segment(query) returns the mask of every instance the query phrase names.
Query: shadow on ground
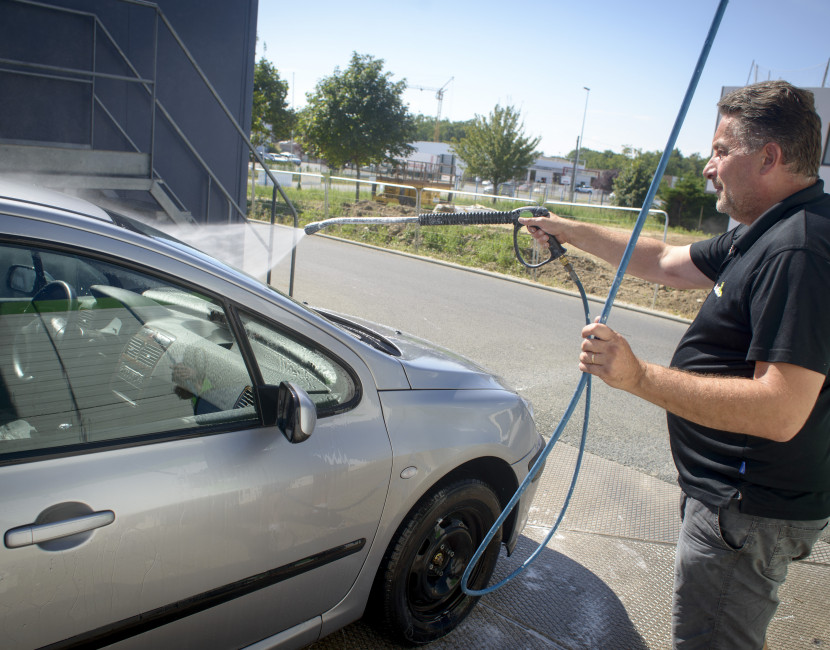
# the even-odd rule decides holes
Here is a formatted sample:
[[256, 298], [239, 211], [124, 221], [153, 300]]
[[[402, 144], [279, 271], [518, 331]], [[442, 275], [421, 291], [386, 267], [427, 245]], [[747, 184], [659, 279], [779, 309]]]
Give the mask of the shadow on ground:
[[[600, 578], [580, 564], [556, 551], [545, 548], [527, 570], [498, 590], [483, 597], [468, 618], [452, 633], [430, 644], [428, 648], [443, 649], [474, 648], [478, 650], [510, 648], [535, 649], [566, 648], [577, 650], [625, 648], [629, 650], [647, 650], [648, 646], [633, 625], [625, 608], [616, 595]], [[408, 647], [393, 642], [361, 620], [309, 646], [315, 650], [351, 648], [372, 648], [382, 649]], [[513, 556], [508, 558], [503, 551], [491, 584], [495, 584], [515, 570], [536, 549], [536, 542], [522, 535]]]

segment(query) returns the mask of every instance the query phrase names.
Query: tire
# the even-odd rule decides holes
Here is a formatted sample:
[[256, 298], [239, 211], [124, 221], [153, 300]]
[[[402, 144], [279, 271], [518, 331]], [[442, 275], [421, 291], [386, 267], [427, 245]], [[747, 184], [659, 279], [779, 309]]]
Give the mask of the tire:
[[[370, 603], [370, 612], [386, 633], [400, 641], [415, 645], [428, 643], [449, 633], [470, 613], [479, 598], [465, 595], [461, 588], [461, 578], [469, 562], [500, 513], [500, 504], [493, 490], [482, 481], [468, 478], [451, 483], [426, 495], [401, 524], [380, 565]], [[482, 589], [487, 585], [495, 567], [500, 550], [501, 534], [499, 529], [480, 559], [470, 577], [469, 588]]]

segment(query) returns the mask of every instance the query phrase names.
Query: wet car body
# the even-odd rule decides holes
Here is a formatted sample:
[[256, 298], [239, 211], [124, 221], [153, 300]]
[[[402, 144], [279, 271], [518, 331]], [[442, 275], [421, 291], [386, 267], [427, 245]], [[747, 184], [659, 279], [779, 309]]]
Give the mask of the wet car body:
[[[188, 247], [112, 224], [114, 216], [79, 199], [0, 181], [0, 389], [0, 534], [0, 623], [5, 647], [174, 647], [179, 648], [296, 647], [312, 642], [369, 612], [395, 637], [422, 643], [453, 629], [474, 604], [456, 585], [465, 561], [525, 476], [543, 444], [524, 400], [474, 364], [394, 330], [311, 309]], [[532, 485], [506, 523], [500, 540], [511, 550], [526, 520], [535, 489]], [[455, 550], [455, 559], [423, 543], [433, 539]]]

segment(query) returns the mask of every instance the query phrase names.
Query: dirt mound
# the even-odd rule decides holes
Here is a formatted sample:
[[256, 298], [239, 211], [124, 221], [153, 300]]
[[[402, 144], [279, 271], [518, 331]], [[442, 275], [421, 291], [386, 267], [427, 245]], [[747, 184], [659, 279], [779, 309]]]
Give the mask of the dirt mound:
[[364, 200], [354, 203], [350, 203], [346, 202], [342, 204], [342, 215], [352, 217], [380, 217], [384, 218], [389, 217], [416, 216], [418, 214], [414, 207], [390, 203], [389, 204], [378, 201]]

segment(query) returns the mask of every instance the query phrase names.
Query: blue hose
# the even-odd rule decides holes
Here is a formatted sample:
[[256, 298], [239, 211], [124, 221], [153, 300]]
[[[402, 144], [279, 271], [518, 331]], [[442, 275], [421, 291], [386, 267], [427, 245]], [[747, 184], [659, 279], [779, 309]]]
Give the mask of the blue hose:
[[[479, 546], [462, 575], [461, 588], [466, 595], [479, 596], [493, 592], [524, 571], [546, 546], [560, 525], [568, 506], [576, 484], [584, 454], [590, 407], [591, 375], [584, 372], [563, 416], [542, 453]], [[550, 452], [561, 436], [584, 390], [586, 390], [585, 412], [579, 451], [568, 493], [556, 521], [544, 540], [522, 564], [508, 576], [499, 582], [479, 590], [469, 589], [468, 582], [472, 571], [496, 533], [544, 464]], [[728, 0], [720, 0], [681, 107], [625, 250], [599, 319], [602, 324], [606, 323], [624, 275], [675, 144], [725, 11]], [[586, 315], [586, 322], [590, 324], [590, 318], [587, 297], [582, 286], [573, 270], [569, 269], [571, 277], [576, 283], [583, 301]]]

